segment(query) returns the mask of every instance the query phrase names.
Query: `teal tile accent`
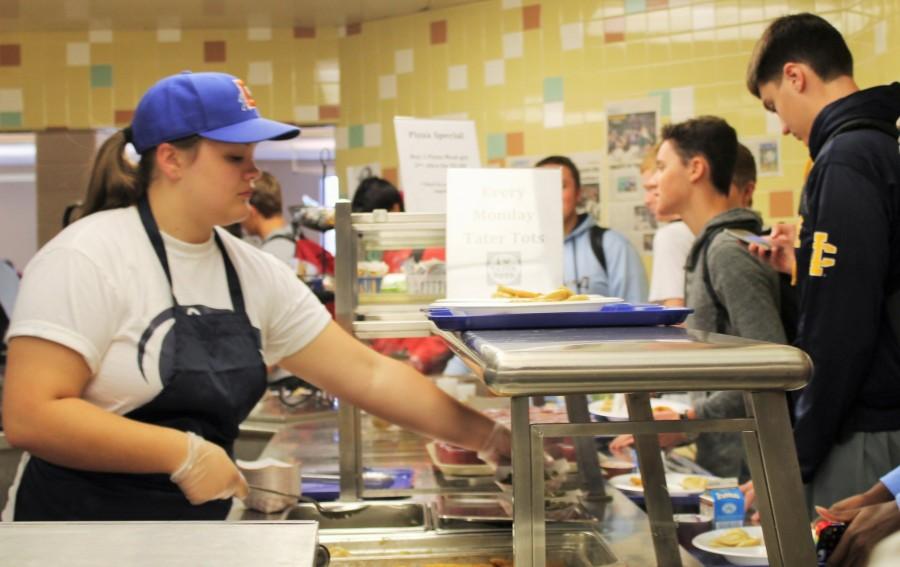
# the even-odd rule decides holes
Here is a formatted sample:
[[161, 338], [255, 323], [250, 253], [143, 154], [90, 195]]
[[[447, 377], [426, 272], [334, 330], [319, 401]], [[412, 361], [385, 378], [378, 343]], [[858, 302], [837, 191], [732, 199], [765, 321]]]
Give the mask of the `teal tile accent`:
[[113, 85], [112, 65], [91, 65], [91, 88], [97, 88], [112, 87]]
[[494, 134], [489, 134], [487, 138], [487, 152], [489, 160], [505, 158], [507, 153], [506, 144], [506, 139], [507, 137], [505, 133], [496, 133]]
[[646, 11], [646, 0], [625, 0], [625, 10], [626, 14], [638, 13]]
[[543, 98], [545, 103], [554, 102], [563, 102], [563, 77], [546, 77], [543, 82]]
[[652, 97], [660, 97], [660, 113], [662, 117], [671, 117], [671, 91], [667, 89], [651, 91], [647, 94]]
[[21, 112], [0, 112], [0, 127], [22, 127], [22, 116]]
[[348, 130], [348, 144], [350, 149], [364, 147], [364, 129], [363, 125], [351, 125]]

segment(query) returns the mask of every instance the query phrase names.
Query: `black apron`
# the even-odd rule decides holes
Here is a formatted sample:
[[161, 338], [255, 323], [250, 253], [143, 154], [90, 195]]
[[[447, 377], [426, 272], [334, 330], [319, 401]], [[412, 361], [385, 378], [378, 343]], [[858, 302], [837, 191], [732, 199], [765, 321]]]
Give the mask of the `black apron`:
[[[215, 233], [215, 241], [223, 257], [233, 311], [211, 311], [204, 306], [180, 306], [172, 293], [173, 305], [175, 351], [172, 376], [161, 376], [164, 388], [153, 400], [124, 416], [143, 422], [195, 433], [221, 446], [231, 455], [239, 427], [266, 389], [266, 369], [260, 353], [261, 343], [259, 331], [253, 327], [246, 313], [239, 279], [219, 236]], [[151, 521], [184, 520], [224, 520], [230, 510], [231, 500], [216, 500], [197, 506], [190, 504], [181, 491], [165, 474], [98, 473], [62, 467], [32, 456], [25, 469], [17, 492], [14, 517], [16, 521], [120, 520]], [[141, 220], [171, 287], [172, 281], [164, 245], [148, 203], [145, 197], [138, 205]]]

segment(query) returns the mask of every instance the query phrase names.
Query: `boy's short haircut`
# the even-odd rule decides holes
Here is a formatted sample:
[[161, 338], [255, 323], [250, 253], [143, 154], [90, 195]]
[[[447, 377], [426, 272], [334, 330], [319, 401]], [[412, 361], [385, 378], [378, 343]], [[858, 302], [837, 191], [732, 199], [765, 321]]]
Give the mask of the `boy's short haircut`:
[[757, 181], [757, 173], [755, 160], [750, 150], [744, 145], [739, 143], [737, 147], [736, 157], [732, 179], [733, 183], [738, 186], [742, 190], [748, 183]]
[[548, 165], [555, 165], [567, 168], [570, 172], [573, 178], [575, 184], [575, 188], [577, 189], [581, 188], [580, 173], [577, 167], [571, 159], [565, 156], [553, 155], [545, 158], [536, 163], [534, 167], [539, 168]]
[[663, 129], [661, 139], [671, 141], [674, 149], [685, 164], [692, 158], [699, 155], [705, 158], [709, 166], [711, 182], [719, 193], [728, 196], [734, 169], [738, 144], [735, 130], [724, 119], [713, 116], [702, 116], [679, 123], [666, 125]]
[[748, 67], [746, 77], [746, 86], [751, 93], [758, 98], [760, 86], [775, 80], [780, 83], [783, 66], [789, 62], [805, 63], [810, 66], [823, 81], [829, 81], [840, 76], [853, 76], [853, 60], [852, 55], [840, 32], [822, 17], [808, 13], [801, 13], [778, 18], [769, 25], [755, 45]]
[[280, 183], [273, 175], [267, 172], [262, 172], [260, 177], [253, 181], [253, 191], [251, 196], [249, 202], [264, 218], [268, 219], [278, 214], [282, 214], [282, 200]]

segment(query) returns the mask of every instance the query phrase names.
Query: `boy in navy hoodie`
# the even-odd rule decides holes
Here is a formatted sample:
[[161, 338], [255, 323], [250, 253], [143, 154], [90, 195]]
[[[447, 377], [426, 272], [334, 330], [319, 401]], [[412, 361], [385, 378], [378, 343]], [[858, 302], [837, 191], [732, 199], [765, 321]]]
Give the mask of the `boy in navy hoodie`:
[[747, 89], [782, 120], [783, 130], [808, 146], [813, 165], [803, 189], [800, 206], [802, 221], [798, 236], [795, 228], [779, 224], [772, 233], [773, 250], [769, 253], [752, 244], [751, 251], [785, 273], [795, 273], [799, 296], [799, 322], [795, 345], [810, 354], [815, 371], [808, 386], [795, 394], [793, 401], [794, 433], [809, 506], [831, 503], [866, 490], [884, 474], [900, 464], [900, 229], [900, 155], [898, 151], [896, 122], [900, 113], [900, 83], [860, 90], [853, 79], [853, 58], [840, 33], [824, 19], [812, 14], [795, 14], [774, 20], [756, 45], [747, 72]]

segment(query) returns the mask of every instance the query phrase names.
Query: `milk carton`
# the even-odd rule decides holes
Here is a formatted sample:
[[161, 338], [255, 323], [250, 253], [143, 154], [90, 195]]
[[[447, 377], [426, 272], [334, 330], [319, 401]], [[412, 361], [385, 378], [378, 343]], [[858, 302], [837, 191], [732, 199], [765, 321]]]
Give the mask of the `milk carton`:
[[717, 529], [739, 527], [744, 525], [744, 495], [737, 486], [727, 488], [709, 488], [700, 498], [700, 514], [713, 518], [713, 527]]

